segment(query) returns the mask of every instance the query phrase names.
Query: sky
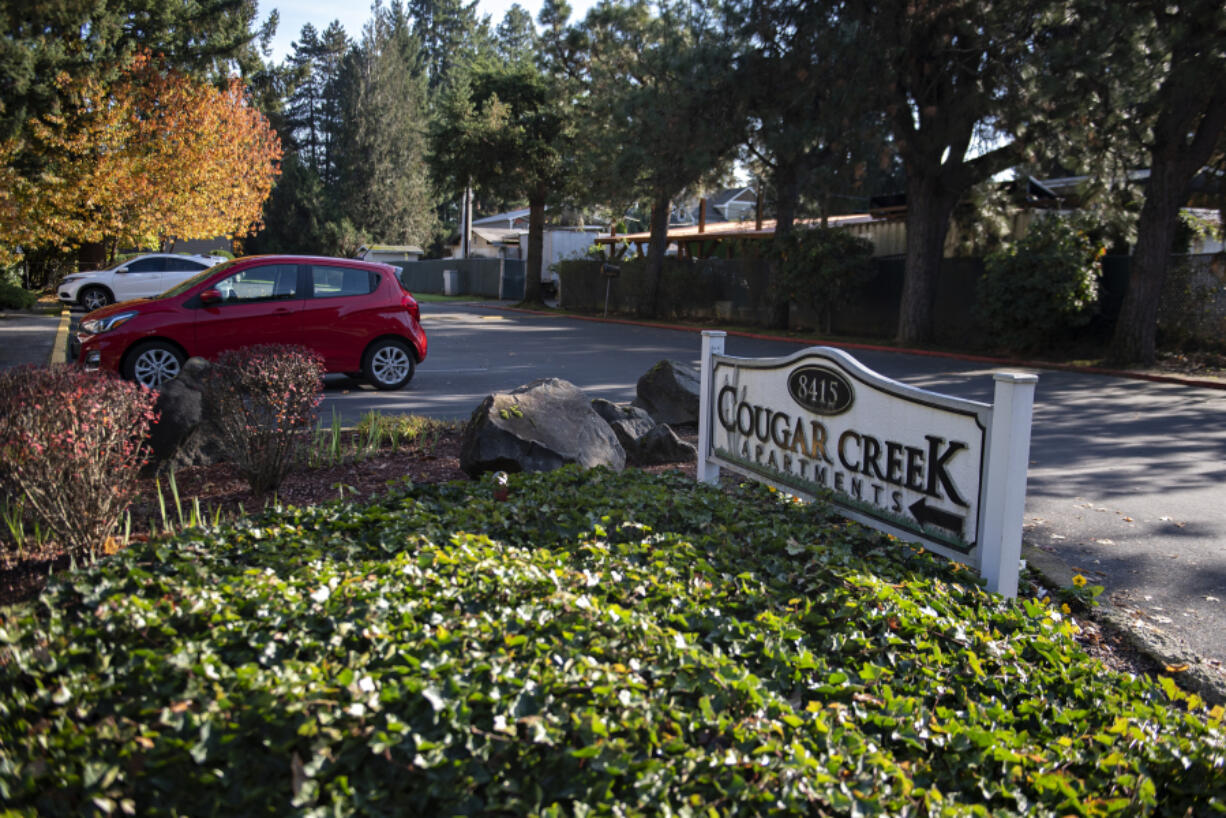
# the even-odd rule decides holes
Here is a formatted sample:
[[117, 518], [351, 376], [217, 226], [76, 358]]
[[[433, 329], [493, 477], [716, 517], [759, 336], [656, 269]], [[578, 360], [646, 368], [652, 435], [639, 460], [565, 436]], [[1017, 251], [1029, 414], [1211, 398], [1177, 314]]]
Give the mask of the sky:
[[[260, 0], [258, 18], [262, 22], [273, 8], [277, 9], [280, 17], [276, 35], [272, 43], [274, 60], [280, 61], [290, 53], [292, 42], [297, 39], [304, 25], [310, 23], [321, 32], [334, 20], [339, 21], [351, 39], [359, 40], [364, 25], [370, 19], [372, 3], [368, 0], [349, 0], [339, 3], [334, 0]], [[478, 0], [478, 15], [491, 17], [493, 27], [500, 23], [506, 12], [516, 0]], [[572, 21], [582, 18], [595, 0], [571, 0]], [[535, 19], [540, 9], [541, 0], [517, 0]]]

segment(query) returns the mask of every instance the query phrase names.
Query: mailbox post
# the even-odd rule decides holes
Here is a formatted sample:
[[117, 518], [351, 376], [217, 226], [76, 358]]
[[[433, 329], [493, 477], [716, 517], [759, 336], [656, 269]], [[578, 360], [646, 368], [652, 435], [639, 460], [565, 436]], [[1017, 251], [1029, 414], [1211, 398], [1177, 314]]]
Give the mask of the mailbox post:
[[620, 266], [614, 265], [604, 261], [601, 266], [601, 275], [605, 277], [606, 281], [606, 295], [604, 307], [604, 317], [607, 318], [610, 292], [612, 279], [620, 276]]

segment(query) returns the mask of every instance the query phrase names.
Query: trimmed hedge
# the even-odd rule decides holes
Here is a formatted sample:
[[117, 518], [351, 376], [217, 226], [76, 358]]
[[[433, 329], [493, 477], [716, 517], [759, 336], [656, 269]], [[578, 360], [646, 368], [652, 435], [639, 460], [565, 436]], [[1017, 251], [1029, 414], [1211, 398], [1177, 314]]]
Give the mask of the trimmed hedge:
[[321, 355], [303, 346], [276, 344], [261, 344], [223, 351], [206, 371], [203, 380], [205, 418], [215, 430], [215, 440], [224, 458], [232, 463], [257, 497], [275, 491], [298, 463], [304, 459], [316, 422], [315, 409], [322, 400], [324, 362]]
[[155, 394], [108, 374], [88, 373], [76, 366], [39, 367], [26, 365], [0, 371], [0, 497], [22, 498], [35, 519], [40, 521], [75, 555], [92, 557], [115, 530], [136, 491], [137, 474], [146, 461], [146, 436], [155, 418]]
[[798, 505], [756, 486], [727, 493], [677, 477], [569, 469], [546, 475], [512, 475], [508, 502], [496, 501], [491, 482], [405, 487], [375, 505], [290, 508], [224, 527], [140, 545], [52, 584], [40, 601], [5, 617], [0, 636], [0, 798], [20, 815], [126, 811], [141, 815], [367, 814], [651, 815], [1149, 815], [1212, 814], [1226, 809], [1226, 747], [1221, 713], [1165, 681], [1119, 675], [1086, 657], [1072, 637], [1076, 624], [1043, 601], [1006, 602], [981, 590], [964, 569], [835, 517], [822, 505]]
[[37, 293], [31, 292], [19, 286], [0, 281], [0, 309], [8, 309], [27, 310], [34, 306], [38, 299]]

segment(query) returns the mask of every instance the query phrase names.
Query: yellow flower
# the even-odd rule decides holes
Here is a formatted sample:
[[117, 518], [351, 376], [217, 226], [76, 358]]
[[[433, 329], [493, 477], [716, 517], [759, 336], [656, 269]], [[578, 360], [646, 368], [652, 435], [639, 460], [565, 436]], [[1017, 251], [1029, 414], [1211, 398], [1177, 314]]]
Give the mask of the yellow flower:
[[1062, 603], [1061, 608], [1063, 614], [1067, 615], [1071, 614], [1071, 610], [1070, 606], [1066, 603]]
[[1083, 587], [1087, 584], [1087, 580], [1082, 574], [1077, 574], [1071, 579], [1074, 585], [1079, 588]]

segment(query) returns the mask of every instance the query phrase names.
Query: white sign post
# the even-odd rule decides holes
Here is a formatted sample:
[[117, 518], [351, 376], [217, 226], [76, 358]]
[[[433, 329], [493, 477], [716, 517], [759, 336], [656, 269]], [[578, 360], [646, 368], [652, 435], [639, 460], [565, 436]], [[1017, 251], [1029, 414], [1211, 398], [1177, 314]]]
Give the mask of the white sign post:
[[872, 371], [841, 350], [816, 346], [779, 359], [746, 359], [723, 355], [725, 332], [703, 332], [698, 479], [716, 483], [722, 467], [806, 498], [825, 493], [847, 516], [901, 538], [919, 542], [945, 557], [976, 566], [991, 590], [1011, 597], [1016, 595], [1033, 397], [1037, 376], [998, 372], [994, 405], [960, 399], [912, 387]]

